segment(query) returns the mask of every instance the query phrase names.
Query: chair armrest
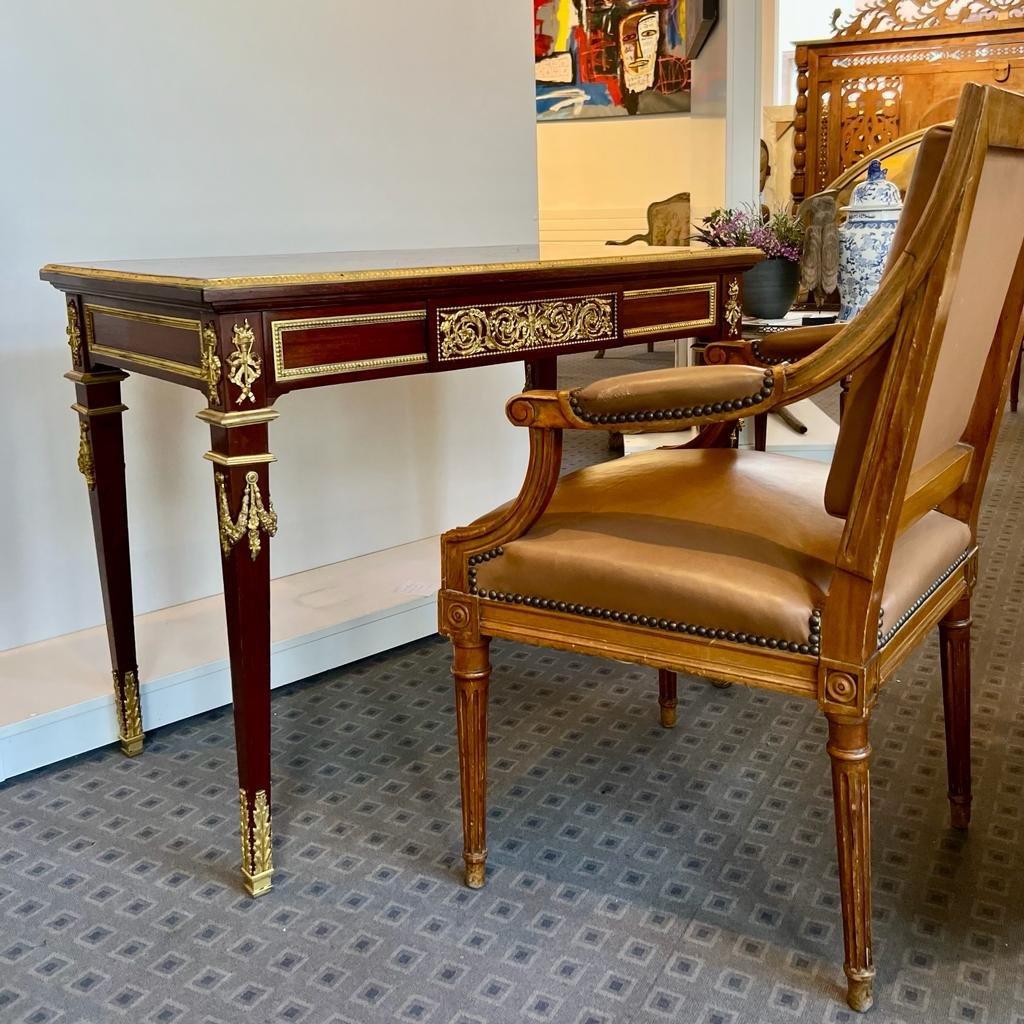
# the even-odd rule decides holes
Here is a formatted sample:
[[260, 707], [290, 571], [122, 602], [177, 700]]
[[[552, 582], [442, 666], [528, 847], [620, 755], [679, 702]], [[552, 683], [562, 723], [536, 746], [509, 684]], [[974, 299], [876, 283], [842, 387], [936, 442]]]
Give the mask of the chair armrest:
[[845, 327], [844, 323], [834, 323], [796, 328], [767, 334], [763, 338], [752, 340], [752, 351], [760, 361], [757, 365], [775, 365], [784, 361], [794, 362], [812, 353], [835, 337]]
[[507, 416], [514, 425], [552, 429], [607, 429], [612, 426], [626, 433], [636, 433], [675, 430], [735, 419], [766, 410], [773, 405], [774, 371], [739, 365], [711, 366], [706, 365], [644, 372], [603, 379], [573, 391], [526, 392], [509, 400], [506, 407]]
[[707, 345], [704, 351], [705, 362], [715, 365], [737, 364], [755, 367], [772, 367], [784, 362], [794, 362], [812, 353], [835, 336], [846, 325], [835, 323], [796, 328], [768, 334], [761, 338], [714, 342]]

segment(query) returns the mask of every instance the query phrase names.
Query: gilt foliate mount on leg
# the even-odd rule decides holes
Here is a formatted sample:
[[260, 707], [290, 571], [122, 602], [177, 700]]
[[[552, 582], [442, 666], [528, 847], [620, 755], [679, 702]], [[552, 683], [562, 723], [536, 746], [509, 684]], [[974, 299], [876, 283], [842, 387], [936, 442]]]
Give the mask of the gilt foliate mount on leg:
[[216, 473], [220, 538], [223, 555], [227, 558], [237, 542], [247, 535], [251, 558], [254, 562], [262, 551], [261, 530], [270, 538], [277, 534], [278, 518], [271, 499], [264, 506], [257, 472], [251, 470], [245, 474], [246, 483], [238, 516], [232, 519], [228, 498], [228, 487], [226, 474]]
[[115, 707], [119, 730], [119, 738], [122, 751], [126, 756], [133, 757], [142, 752], [144, 741], [144, 735], [142, 726], [141, 705], [137, 669], [122, 671], [113, 670], [113, 676], [115, 695]]
[[251, 804], [246, 789], [239, 789], [240, 809], [240, 827], [243, 883], [247, 892], [254, 897], [264, 894], [272, 888], [273, 865], [272, 860], [272, 833], [269, 798], [266, 791], [262, 790], [255, 793]]

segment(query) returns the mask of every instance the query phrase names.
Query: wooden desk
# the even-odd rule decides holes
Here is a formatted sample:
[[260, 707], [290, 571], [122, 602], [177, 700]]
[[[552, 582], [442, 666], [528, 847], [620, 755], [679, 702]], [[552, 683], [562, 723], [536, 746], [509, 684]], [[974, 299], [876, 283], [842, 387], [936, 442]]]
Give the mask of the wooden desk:
[[598, 249], [575, 258], [544, 259], [533, 247], [149, 261], [46, 266], [40, 276], [66, 294], [70, 353], [80, 433], [78, 464], [88, 487], [101, 577], [122, 749], [131, 757], [143, 749], [143, 729], [134, 633], [126, 505], [120, 383], [130, 370], [196, 389], [205, 406], [197, 415], [210, 425], [217, 519], [221, 545], [239, 773], [243, 883], [253, 896], [269, 890], [272, 876], [270, 788], [270, 569], [268, 542], [279, 526], [269, 493], [269, 423], [278, 417], [275, 400], [292, 390], [509, 361], [525, 361], [527, 386], [555, 387], [558, 354], [687, 336], [715, 340], [739, 337], [741, 273], [762, 258], [756, 250], [651, 249], [629, 254]]

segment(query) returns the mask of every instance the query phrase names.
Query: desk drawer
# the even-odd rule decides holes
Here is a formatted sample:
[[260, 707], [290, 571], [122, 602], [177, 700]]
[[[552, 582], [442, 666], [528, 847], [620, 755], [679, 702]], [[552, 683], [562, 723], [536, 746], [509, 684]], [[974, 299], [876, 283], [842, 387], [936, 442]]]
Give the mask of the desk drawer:
[[399, 308], [378, 308], [354, 311], [350, 308], [339, 310], [302, 310], [286, 315], [276, 314], [269, 316], [269, 335], [272, 347], [275, 379], [278, 383], [297, 382], [314, 378], [404, 367], [426, 362], [426, 308], [407, 304]]
[[644, 339], [656, 336], [680, 337], [715, 326], [718, 314], [718, 280], [707, 281], [629, 291], [624, 291], [622, 321], [624, 338]]

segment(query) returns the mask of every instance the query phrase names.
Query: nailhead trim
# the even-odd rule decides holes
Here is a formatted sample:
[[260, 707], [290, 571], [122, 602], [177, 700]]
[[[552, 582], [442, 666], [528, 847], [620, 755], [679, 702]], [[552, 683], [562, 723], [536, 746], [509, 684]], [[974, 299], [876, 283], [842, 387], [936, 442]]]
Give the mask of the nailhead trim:
[[726, 412], [738, 411], [756, 405], [770, 397], [774, 388], [774, 374], [772, 370], [767, 370], [763, 377], [761, 390], [742, 398], [699, 406], [668, 409], [648, 410], [626, 413], [615, 413], [601, 414], [586, 412], [579, 399], [579, 389], [570, 392], [569, 399], [571, 409], [578, 418], [588, 423], [609, 424], [664, 420], [686, 420], [704, 417]]
[[789, 361], [789, 356], [784, 356], [772, 357], [764, 354], [759, 341], [753, 338], [750, 342], [750, 349], [752, 354], [756, 359], [765, 364], [771, 366], [775, 366]]
[[692, 624], [592, 606], [478, 588], [476, 566], [500, 556], [505, 552], [501, 546], [468, 558], [468, 576], [469, 592], [483, 599], [527, 606], [637, 625], [760, 647], [816, 656], [820, 655], [821, 627], [821, 612], [815, 608], [809, 620], [809, 634], [806, 644], [760, 635]]
[[968, 548], [940, 575], [896, 622], [888, 632], [883, 632], [882, 625], [882, 612], [879, 616], [878, 649], [882, 648], [890, 642], [896, 634], [923, 605], [926, 601], [970, 556], [972, 549]]

